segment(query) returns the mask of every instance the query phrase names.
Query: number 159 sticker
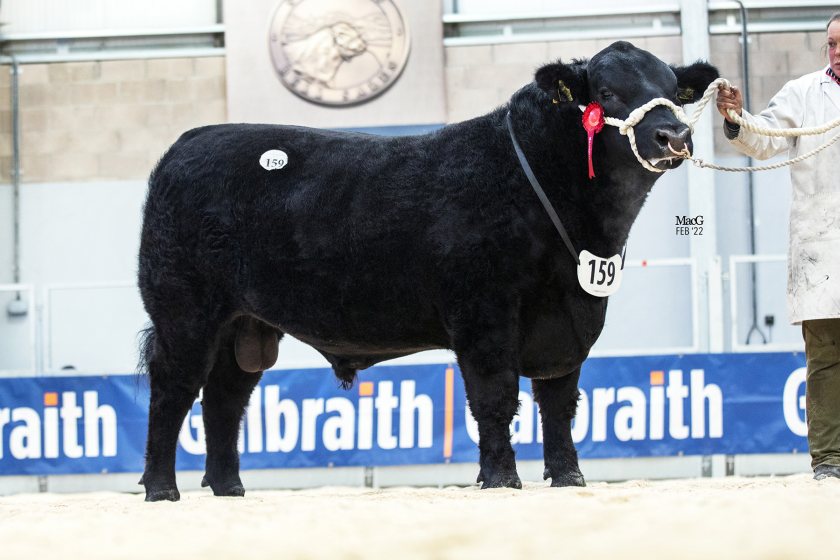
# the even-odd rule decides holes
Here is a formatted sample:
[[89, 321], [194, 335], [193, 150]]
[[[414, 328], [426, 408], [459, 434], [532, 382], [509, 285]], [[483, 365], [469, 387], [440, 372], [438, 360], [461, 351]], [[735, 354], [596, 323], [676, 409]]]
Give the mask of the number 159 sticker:
[[288, 155], [282, 150], [273, 149], [267, 151], [260, 156], [259, 163], [265, 169], [270, 171], [273, 170], [282, 169], [288, 162]]
[[579, 283], [586, 292], [596, 297], [606, 297], [615, 293], [620, 286], [622, 277], [622, 256], [617, 254], [607, 259], [595, 255], [586, 250], [582, 250], [579, 256], [580, 262], [577, 269]]

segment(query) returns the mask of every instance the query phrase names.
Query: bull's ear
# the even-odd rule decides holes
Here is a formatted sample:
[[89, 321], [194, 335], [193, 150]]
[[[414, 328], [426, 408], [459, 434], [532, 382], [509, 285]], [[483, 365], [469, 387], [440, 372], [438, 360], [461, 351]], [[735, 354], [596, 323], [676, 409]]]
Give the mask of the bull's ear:
[[698, 101], [703, 95], [707, 87], [715, 80], [719, 77], [719, 71], [713, 66], [703, 61], [699, 61], [687, 66], [670, 66], [677, 79], [678, 89], [678, 98], [682, 104], [689, 104]]
[[570, 102], [578, 104], [587, 104], [589, 100], [587, 77], [587, 61], [575, 59], [571, 64], [565, 64], [560, 61], [543, 66], [536, 71], [535, 80], [539, 88], [549, 94], [554, 101], [560, 104]]

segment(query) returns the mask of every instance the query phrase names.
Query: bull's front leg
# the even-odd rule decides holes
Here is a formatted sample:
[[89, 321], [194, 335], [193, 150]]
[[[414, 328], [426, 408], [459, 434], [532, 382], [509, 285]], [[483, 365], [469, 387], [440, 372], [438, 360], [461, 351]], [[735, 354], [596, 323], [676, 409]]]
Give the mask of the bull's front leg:
[[510, 425], [518, 409], [518, 376], [511, 368], [498, 368], [491, 364], [470, 361], [459, 358], [465, 384], [467, 397], [472, 414], [478, 424], [480, 460], [480, 473], [478, 479], [482, 484], [482, 488], [497, 488], [502, 487], [521, 488], [521, 482], [516, 470], [514, 450], [511, 445]]
[[551, 487], [577, 486], [585, 486], [585, 480], [579, 468], [577, 453], [571, 435], [571, 424], [575, 415], [579, 396], [578, 383], [580, 372], [579, 368], [572, 373], [555, 379], [536, 379], [532, 381], [534, 397], [539, 406], [543, 429], [545, 469], [544, 479], [552, 478]]
[[478, 482], [482, 482], [482, 488], [496, 488], [500, 487], [521, 488], [521, 482], [516, 470], [514, 450], [511, 445], [510, 425], [519, 407], [518, 394], [519, 388], [513, 328], [512, 313], [506, 313], [497, 321], [486, 321], [490, 317], [504, 311], [498, 299], [487, 299], [497, 305], [479, 303], [467, 316], [484, 318], [456, 328], [454, 345], [463, 377], [470, 410], [478, 425], [479, 436], [480, 468]]

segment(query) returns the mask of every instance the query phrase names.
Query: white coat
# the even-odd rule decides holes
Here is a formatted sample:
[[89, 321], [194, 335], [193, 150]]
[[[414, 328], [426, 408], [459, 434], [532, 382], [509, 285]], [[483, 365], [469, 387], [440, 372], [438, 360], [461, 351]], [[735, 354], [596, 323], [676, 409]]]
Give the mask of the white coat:
[[[792, 201], [790, 216], [790, 239], [788, 257], [787, 308], [791, 324], [813, 319], [840, 318], [840, 172], [840, 140], [826, 150], [791, 167]], [[827, 75], [825, 68], [789, 82], [772, 98], [767, 108], [758, 115], [752, 115], [744, 110], [742, 114], [746, 120], [760, 126], [770, 128], [814, 127], [840, 118], [840, 85]], [[741, 128], [738, 136], [730, 142], [740, 151], [757, 159], [766, 159], [785, 151], [790, 159], [814, 149], [840, 132], [839, 126], [821, 135], [787, 138], [762, 136]]]

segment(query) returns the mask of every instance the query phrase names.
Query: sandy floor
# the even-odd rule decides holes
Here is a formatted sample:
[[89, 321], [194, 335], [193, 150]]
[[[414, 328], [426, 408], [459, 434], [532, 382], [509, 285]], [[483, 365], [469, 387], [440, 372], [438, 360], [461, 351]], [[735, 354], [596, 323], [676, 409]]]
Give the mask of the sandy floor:
[[565, 558], [769, 559], [833, 557], [840, 548], [840, 479], [813, 481], [807, 474], [789, 477], [706, 479], [656, 482], [596, 483], [581, 489], [551, 489], [539, 484], [527, 484], [522, 491], [463, 488], [425, 489], [403, 488], [382, 490], [334, 488], [300, 491], [252, 491], [243, 499], [215, 498], [205, 492], [185, 493], [179, 503], [145, 504], [140, 495], [101, 493], [70, 495], [19, 495], [0, 498], [0, 559], [73, 558], [95, 559], [138, 558], [219, 559], [242, 558], [356, 558], [360, 559], [455, 558]]

